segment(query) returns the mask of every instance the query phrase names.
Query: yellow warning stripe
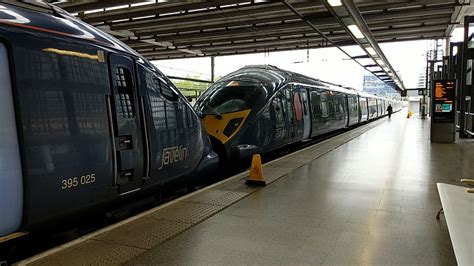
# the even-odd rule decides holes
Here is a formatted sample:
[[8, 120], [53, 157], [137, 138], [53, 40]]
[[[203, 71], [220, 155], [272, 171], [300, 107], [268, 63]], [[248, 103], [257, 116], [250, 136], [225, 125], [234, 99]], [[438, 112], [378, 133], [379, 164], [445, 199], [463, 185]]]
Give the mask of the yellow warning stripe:
[[[240, 130], [244, 123], [251, 110], [250, 108], [246, 110], [223, 114], [221, 119], [219, 119], [214, 115], [206, 115], [202, 120], [204, 126], [208, 134], [216, 138], [224, 144], [236, 134]], [[226, 136], [223, 132], [230, 120], [236, 118], [244, 118], [240, 124], [237, 129], [233, 132], [231, 136]]]

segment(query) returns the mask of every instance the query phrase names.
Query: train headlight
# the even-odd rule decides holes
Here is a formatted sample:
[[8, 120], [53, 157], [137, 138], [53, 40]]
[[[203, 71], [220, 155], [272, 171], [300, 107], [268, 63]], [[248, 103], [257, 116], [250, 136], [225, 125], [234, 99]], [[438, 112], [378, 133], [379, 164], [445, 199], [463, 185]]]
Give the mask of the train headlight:
[[244, 118], [232, 118], [227, 124], [223, 132], [224, 135], [228, 137], [232, 136], [232, 135], [238, 128], [242, 122]]

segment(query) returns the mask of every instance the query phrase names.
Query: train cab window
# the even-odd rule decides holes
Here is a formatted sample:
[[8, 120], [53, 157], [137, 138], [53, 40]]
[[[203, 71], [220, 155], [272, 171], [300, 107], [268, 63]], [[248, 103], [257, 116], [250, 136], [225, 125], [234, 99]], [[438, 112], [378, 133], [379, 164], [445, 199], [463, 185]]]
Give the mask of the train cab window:
[[260, 83], [245, 81], [224, 81], [214, 86], [211, 90], [207, 99], [201, 102], [197, 105], [197, 109], [203, 114], [222, 114], [236, 112], [251, 109], [258, 103], [262, 103], [264, 101], [265, 93], [265, 87]]
[[178, 99], [178, 95], [173, 91], [169, 85], [161, 81], [159, 81], [160, 83], [160, 88], [162, 96], [167, 99], [171, 101], [177, 101]]
[[131, 72], [128, 68], [124, 67], [115, 67], [115, 80], [118, 93], [118, 106], [119, 112], [123, 118], [127, 119], [131, 119], [135, 117], [135, 110], [133, 92], [133, 83], [132, 79]]

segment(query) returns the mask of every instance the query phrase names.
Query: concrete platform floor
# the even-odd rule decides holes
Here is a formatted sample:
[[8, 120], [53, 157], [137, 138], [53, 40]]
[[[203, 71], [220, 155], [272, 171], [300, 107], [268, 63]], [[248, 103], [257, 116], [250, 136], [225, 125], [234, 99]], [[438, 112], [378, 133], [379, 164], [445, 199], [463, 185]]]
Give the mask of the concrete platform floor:
[[436, 220], [435, 215], [441, 207], [436, 187], [436, 182], [455, 183], [461, 178], [473, 177], [474, 161], [474, 141], [462, 141], [455, 144], [431, 144], [429, 138], [430, 120], [406, 119], [402, 113], [387, 121], [319, 158], [292, 171], [269, 186], [256, 192], [180, 235], [144, 253], [128, 263], [132, 265], [155, 264], [320, 264], [328, 265], [345, 264], [379, 265], [386, 264], [411, 264], [452, 265], [456, 263], [447, 228], [444, 219]]
[[451, 144], [431, 144], [429, 140], [430, 120], [405, 119], [406, 111], [395, 115], [390, 120], [383, 118], [264, 165], [263, 169], [269, 185], [261, 189], [248, 187], [244, 184], [246, 173], [235, 176], [212, 186], [93, 233], [19, 263], [33, 265], [108, 265], [127, 264], [131, 265], [184, 264], [198, 265], [219, 264], [233, 264], [364, 265], [411, 264], [456, 265], [455, 259], [444, 217], [436, 221], [435, 216], [441, 205], [436, 186], [437, 182], [458, 184], [459, 178], [474, 178], [474, 141], [469, 140]]

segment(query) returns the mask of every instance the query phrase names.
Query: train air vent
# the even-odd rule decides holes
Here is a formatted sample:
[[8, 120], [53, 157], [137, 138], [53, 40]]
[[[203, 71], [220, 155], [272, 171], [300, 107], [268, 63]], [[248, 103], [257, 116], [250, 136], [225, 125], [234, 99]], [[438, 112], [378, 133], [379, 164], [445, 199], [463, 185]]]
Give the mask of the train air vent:
[[131, 119], [135, 117], [135, 112], [132, 86], [131, 73], [129, 69], [121, 67], [117, 67], [115, 70], [116, 85], [118, 92], [119, 99], [118, 100], [119, 111], [123, 118], [127, 119]]

